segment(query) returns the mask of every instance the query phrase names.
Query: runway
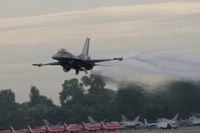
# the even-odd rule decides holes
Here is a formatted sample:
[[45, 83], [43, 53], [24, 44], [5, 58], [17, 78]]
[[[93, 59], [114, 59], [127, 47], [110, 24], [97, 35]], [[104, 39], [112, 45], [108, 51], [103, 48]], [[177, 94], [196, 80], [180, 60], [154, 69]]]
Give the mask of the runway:
[[200, 131], [200, 126], [196, 127], [182, 127], [178, 129], [163, 130], [161, 129], [133, 129], [122, 131], [115, 131], [115, 133], [199, 133]]

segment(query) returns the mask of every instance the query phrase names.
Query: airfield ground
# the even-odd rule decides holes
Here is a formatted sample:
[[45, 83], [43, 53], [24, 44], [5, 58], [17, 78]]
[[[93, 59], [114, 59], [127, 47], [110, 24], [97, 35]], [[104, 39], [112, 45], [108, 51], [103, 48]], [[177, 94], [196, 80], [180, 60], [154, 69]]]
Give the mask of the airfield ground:
[[118, 131], [114, 133], [200, 133], [200, 126], [198, 127], [186, 127], [177, 129], [167, 130], [154, 129], [148, 130], [150, 129], [138, 129], [134, 130], [134, 129], [122, 131]]

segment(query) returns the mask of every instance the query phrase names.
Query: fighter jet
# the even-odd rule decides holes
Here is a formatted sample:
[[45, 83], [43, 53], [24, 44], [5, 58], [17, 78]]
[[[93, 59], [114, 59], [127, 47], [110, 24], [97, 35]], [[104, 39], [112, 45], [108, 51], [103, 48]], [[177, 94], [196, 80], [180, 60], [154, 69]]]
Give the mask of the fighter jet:
[[104, 119], [103, 121], [99, 122], [98, 122], [90, 116], [88, 116], [88, 120], [90, 125], [95, 125], [101, 128], [102, 130], [111, 131], [119, 130], [124, 128], [124, 126], [123, 126], [118, 122], [114, 121], [110, 122], [104, 122], [107, 120]]
[[200, 117], [198, 116], [194, 116], [194, 115], [190, 117], [189, 116], [188, 123], [189, 121], [189, 125], [191, 125], [195, 126], [200, 125]]
[[152, 129], [153, 128], [157, 128], [157, 127], [156, 123], [148, 123], [146, 119], [144, 119], [144, 128]]
[[121, 115], [122, 119], [120, 123], [121, 124], [125, 127], [130, 128], [140, 128], [144, 126], [145, 125], [141, 122], [139, 120], [140, 117], [138, 116], [132, 121], [128, 120], [124, 115]]
[[52, 56], [52, 59], [57, 60], [56, 62], [46, 63], [45, 64], [41, 63], [37, 64], [33, 64], [33, 66], [37, 66], [40, 67], [48, 65], [59, 65], [63, 67], [64, 72], [67, 72], [73, 69], [76, 71], [76, 75], [79, 74], [80, 71], [84, 71], [86, 74], [88, 70], [92, 70], [94, 66], [104, 66], [96, 63], [103, 62], [117, 60], [119, 60], [120, 61], [124, 59], [122, 57], [118, 58], [108, 59], [91, 59], [89, 55], [89, 50], [90, 38], [86, 38], [85, 44], [81, 54], [77, 56], [74, 55], [62, 48], [57, 53]]
[[179, 127], [178, 118], [179, 114], [176, 114], [174, 118], [170, 119], [164, 118], [158, 118], [156, 122], [156, 124], [157, 128], [164, 129], [173, 129], [171, 128], [175, 129]]

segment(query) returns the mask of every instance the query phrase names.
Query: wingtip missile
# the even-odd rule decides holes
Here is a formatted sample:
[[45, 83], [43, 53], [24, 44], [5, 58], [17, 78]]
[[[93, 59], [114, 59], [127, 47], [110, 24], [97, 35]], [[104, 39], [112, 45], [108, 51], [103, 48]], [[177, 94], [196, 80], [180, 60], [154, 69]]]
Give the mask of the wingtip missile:
[[37, 64], [32, 64], [33, 66], [42, 67], [44, 65], [41, 63]]
[[114, 60], [117, 60], [122, 61], [123, 59], [123, 57], [119, 57], [121, 58], [114, 58]]

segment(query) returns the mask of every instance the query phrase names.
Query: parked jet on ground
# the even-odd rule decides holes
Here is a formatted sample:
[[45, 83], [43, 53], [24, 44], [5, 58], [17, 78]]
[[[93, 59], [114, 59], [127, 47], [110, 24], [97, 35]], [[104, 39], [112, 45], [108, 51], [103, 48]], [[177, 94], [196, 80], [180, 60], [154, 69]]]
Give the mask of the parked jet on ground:
[[104, 122], [107, 120], [104, 119], [103, 121], [99, 122], [98, 122], [90, 116], [88, 116], [88, 119], [89, 123], [94, 125], [94, 124], [104, 130], [109, 131], [119, 130], [124, 128], [124, 126], [123, 126], [118, 122], [113, 122], [115, 121], [109, 122]]
[[190, 126], [191, 125], [196, 126], [196, 125], [200, 125], [200, 117], [195, 116], [191, 116], [188, 120]]
[[100, 125], [100, 123], [99, 123], [90, 116], [88, 116], [88, 120], [90, 124], [96, 124]]
[[58, 128], [63, 127], [61, 122], [59, 122], [55, 125], [51, 124], [48, 120], [44, 119], [43, 121], [46, 127], [47, 126], [48, 126], [52, 128]]
[[165, 129], [169, 129], [174, 128], [175, 129], [179, 127], [178, 120], [177, 120], [179, 115], [177, 113], [174, 118], [170, 119], [162, 118], [157, 119], [156, 124], [157, 128]]
[[47, 129], [36, 128], [32, 129], [28, 124], [27, 127], [27, 133], [45, 133], [46, 131], [45, 130]]
[[101, 123], [101, 129], [105, 131], [113, 131], [118, 130], [113, 126], [105, 125], [102, 121]]
[[48, 63], [42, 64], [44, 63], [37, 64], [33, 64], [33, 66], [37, 66], [40, 67], [48, 65], [58, 65], [62, 66], [64, 71], [67, 72], [73, 69], [76, 71], [76, 74], [79, 74], [80, 71], [84, 71], [86, 74], [88, 70], [92, 70], [94, 66], [102, 66], [96, 63], [108, 61], [118, 60], [120, 61], [124, 59], [121, 57], [122, 58], [105, 59], [91, 59], [89, 55], [89, 47], [90, 39], [88, 38], [86, 38], [85, 44], [81, 54], [78, 56], [76, 56], [70, 53], [64, 49], [60, 49], [57, 53], [52, 56], [52, 59], [57, 60], [56, 62]]
[[[98, 122], [93, 118], [90, 116], [88, 116], [89, 125], [90, 124], [91, 124], [101, 127], [101, 122]], [[102, 122], [105, 122], [106, 121], [105, 118]]]
[[65, 122], [64, 125], [64, 130], [63, 131], [71, 133], [77, 133], [82, 131], [82, 126], [79, 126], [75, 124], [74, 125], [70, 125], [68, 126]]
[[131, 128], [143, 127], [143, 123], [139, 121], [139, 116], [138, 116], [132, 121], [128, 120], [124, 115], [120, 116], [122, 117], [122, 119], [120, 123], [121, 124], [125, 127], [131, 127], [129, 128], [133, 127]]
[[87, 124], [83, 122], [82, 121], [83, 129], [89, 132], [95, 132], [101, 129], [100, 128], [100, 127], [94, 124]]
[[156, 123], [148, 123], [146, 119], [144, 119], [144, 128], [152, 129], [153, 128], [157, 128], [157, 127]]
[[11, 125], [10, 129], [10, 133], [25, 133], [28, 132], [24, 129], [15, 130]]
[[60, 122], [56, 125], [49, 124], [51, 123], [46, 120], [43, 120], [45, 124], [45, 126], [40, 129], [44, 130], [44, 128], [46, 132], [51, 133], [59, 133], [63, 131], [63, 126], [61, 126], [61, 122]]
[[52, 133], [59, 133], [63, 132], [63, 128], [52, 128], [48, 126], [46, 126], [46, 128], [45, 132]]
[[106, 122], [108, 123], [101, 122], [101, 129], [102, 129], [106, 131], [114, 131], [124, 129], [124, 126], [121, 125], [117, 122]]
[[0, 131], [0, 133], [10, 133], [10, 131], [8, 130], [2, 130], [4, 131]]

